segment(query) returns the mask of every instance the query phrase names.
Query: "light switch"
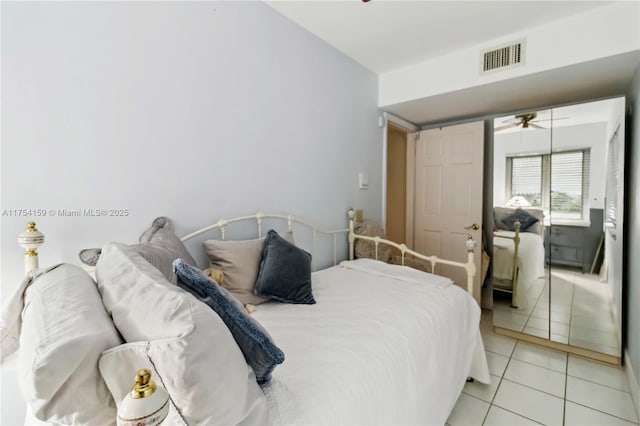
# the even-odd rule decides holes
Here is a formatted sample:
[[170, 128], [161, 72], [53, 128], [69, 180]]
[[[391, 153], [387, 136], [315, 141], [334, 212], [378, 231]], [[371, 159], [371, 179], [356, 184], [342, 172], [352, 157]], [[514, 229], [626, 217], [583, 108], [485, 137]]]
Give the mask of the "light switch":
[[368, 189], [368, 174], [365, 172], [359, 172], [358, 176], [359, 188], [364, 190]]

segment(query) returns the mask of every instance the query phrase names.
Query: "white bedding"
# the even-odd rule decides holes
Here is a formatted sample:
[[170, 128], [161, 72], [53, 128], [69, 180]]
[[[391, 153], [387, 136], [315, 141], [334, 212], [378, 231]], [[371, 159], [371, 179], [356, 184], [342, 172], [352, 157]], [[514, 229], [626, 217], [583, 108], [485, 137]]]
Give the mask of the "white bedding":
[[273, 424], [415, 424], [444, 425], [469, 375], [487, 384], [490, 378], [479, 329], [480, 309], [474, 299], [462, 289], [438, 277], [415, 270], [366, 259], [361, 259], [313, 273], [312, 281], [316, 305], [295, 305], [275, 303], [261, 304], [253, 315], [262, 323], [285, 353], [285, 362], [274, 370], [272, 381], [264, 388]]
[[[518, 299], [516, 302], [518, 306], [524, 306], [527, 285], [537, 278], [544, 276], [544, 242], [542, 237], [536, 233], [528, 232], [520, 232], [520, 239], [518, 261], [519, 268]], [[510, 280], [512, 276], [513, 264], [514, 244], [513, 240], [494, 237], [493, 242], [494, 247], [493, 256], [493, 276], [496, 278], [506, 279]], [[494, 235], [515, 236], [515, 232], [502, 230], [494, 232]]]

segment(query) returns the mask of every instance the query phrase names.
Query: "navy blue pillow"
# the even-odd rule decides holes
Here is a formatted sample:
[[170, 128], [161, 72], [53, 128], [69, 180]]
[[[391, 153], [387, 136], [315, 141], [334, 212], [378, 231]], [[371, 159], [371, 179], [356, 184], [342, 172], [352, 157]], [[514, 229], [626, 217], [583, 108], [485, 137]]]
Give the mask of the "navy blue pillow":
[[177, 285], [189, 292], [213, 309], [220, 317], [231, 332], [234, 338], [244, 355], [247, 362], [254, 370], [258, 384], [267, 383], [271, 378], [271, 374], [276, 365], [282, 363], [285, 358], [284, 353], [277, 347], [268, 333], [258, 322], [247, 314], [243, 305], [224, 288], [211, 281], [198, 269], [191, 266], [181, 259], [176, 259], [173, 264], [177, 279]]
[[260, 266], [254, 292], [258, 295], [268, 297], [284, 303], [307, 304], [315, 304], [316, 302], [312, 294], [311, 281], [311, 255], [282, 238], [275, 231], [271, 230], [266, 234]]
[[501, 228], [507, 230], [511, 231], [515, 231], [513, 224], [516, 220], [520, 222], [521, 226], [520, 228], [520, 232], [524, 232], [532, 225], [540, 220], [526, 211], [518, 207], [513, 213], [502, 220], [502, 224]]

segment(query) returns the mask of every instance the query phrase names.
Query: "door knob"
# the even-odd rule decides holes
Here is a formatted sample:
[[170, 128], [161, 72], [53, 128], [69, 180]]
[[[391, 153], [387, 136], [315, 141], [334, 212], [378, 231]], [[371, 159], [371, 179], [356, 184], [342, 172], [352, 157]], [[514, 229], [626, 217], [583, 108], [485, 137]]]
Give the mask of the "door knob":
[[464, 227], [464, 229], [468, 229], [477, 230], [481, 227], [476, 223], [473, 223], [472, 225]]

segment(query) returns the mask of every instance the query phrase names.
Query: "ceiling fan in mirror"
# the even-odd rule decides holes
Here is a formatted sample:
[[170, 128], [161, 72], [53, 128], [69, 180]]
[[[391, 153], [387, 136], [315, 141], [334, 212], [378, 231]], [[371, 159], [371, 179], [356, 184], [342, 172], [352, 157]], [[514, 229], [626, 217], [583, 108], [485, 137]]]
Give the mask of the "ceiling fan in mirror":
[[542, 129], [548, 128], [535, 123], [547, 121], [566, 119], [570, 117], [547, 118], [541, 119], [537, 119], [537, 112], [531, 112], [529, 113], [524, 113], [516, 115], [512, 118], [507, 119], [502, 121], [503, 125], [494, 128], [494, 131], [497, 132], [516, 127], [520, 127], [524, 129], [529, 127], [533, 128]]

